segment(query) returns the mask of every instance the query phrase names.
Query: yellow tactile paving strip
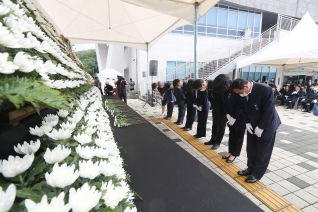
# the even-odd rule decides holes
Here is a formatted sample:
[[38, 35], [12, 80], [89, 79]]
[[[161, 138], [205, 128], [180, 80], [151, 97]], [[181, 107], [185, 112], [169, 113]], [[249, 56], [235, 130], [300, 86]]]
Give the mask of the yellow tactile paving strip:
[[150, 120], [154, 122], [163, 122], [173, 130], [196, 149], [203, 155], [212, 162], [218, 167], [232, 178], [258, 199], [269, 208], [273, 211], [282, 212], [301, 212], [301, 210], [296, 207], [260, 182], [255, 183], [251, 184], [245, 182], [246, 177], [237, 175], [237, 173], [240, 169], [234, 164], [225, 162], [218, 153], [214, 151], [195, 138], [189, 133], [184, 131], [179, 127], [173, 123], [174, 118], [169, 120], [155, 118]]

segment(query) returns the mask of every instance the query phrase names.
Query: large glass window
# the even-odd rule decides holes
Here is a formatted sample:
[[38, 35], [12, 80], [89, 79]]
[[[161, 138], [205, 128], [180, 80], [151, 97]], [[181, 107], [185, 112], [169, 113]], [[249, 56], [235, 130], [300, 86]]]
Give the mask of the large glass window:
[[212, 8], [212, 9], [208, 11], [207, 16], [207, 25], [210, 26], [217, 26], [217, 7], [216, 7]]
[[218, 27], [227, 27], [228, 11], [227, 9], [223, 9], [219, 8], [218, 15]]
[[256, 82], [261, 81], [261, 77], [262, 67], [260, 66], [256, 66], [255, 79], [255, 81], [258, 81]]
[[274, 68], [272, 68], [265, 66], [251, 66], [247, 67], [244, 67], [242, 71], [243, 73], [242, 78], [243, 78], [250, 81], [254, 81], [259, 82], [257, 81], [263, 82], [271, 80], [276, 78], [276, 71], [278, 71]]
[[255, 79], [255, 69], [256, 67], [255, 66], [251, 66], [249, 72], [249, 78], [247, 78], [251, 81], [254, 81]]
[[250, 27], [253, 31], [254, 21], [254, 13], [249, 12], [248, 15], [248, 27]]
[[247, 80], [248, 80], [249, 74], [249, 67], [244, 67], [243, 69], [243, 73], [242, 77]]
[[247, 27], [247, 21], [248, 13], [244, 11], [240, 11], [239, 14], [238, 29], [243, 30], [245, 30]]
[[[235, 39], [239, 38], [245, 35], [245, 31], [249, 26], [251, 29], [251, 36], [256, 37], [260, 34], [261, 28], [261, 24], [262, 14], [257, 12], [253, 11], [244, 10], [223, 5], [217, 4], [204, 15], [198, 22], [198, 34], [201, 36], [205, 36]], [[176, 29], [171, 32], [174, 33], [194, 35], [194, 29], [193, 25], [186, 25]]]
[[238, 11], [229, 10], [229, 17], [228, 24], [228, 28], [235, 29], [237, 28], [237, 21]]
[[206, 15], [205, 15], [199, 19], [198, 24], [199, 25], [204, 25], [205, 27], [206, 23]]
[[260, 32], [261, 17], [261, 14], [259, 14], [255, 13], [254, 18], [254, 30], [252, 31], [256, 32]]

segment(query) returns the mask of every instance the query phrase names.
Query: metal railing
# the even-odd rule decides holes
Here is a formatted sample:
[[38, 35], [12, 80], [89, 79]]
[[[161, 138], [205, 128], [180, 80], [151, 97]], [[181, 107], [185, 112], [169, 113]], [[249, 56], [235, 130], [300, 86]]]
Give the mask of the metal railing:
[[284, 30], [289, 31], [293, 30], [293, 29], [300, 21], [300, 20], [293, 18], [283, 15], [279, 14], [278, 16], [277, 25], [280, 30]]

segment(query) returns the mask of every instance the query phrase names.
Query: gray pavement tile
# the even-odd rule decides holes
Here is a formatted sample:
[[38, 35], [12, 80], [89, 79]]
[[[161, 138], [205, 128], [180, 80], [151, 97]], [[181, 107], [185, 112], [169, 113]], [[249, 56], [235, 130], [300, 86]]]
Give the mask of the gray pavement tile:
[[168, 129], [163, 129], [164, 133], [165, 132], [171, 131]]
[[291, 192], [287, 190], [287, 189], [280, 185], [276, 183], [269, 185], [268, 187], [280, 195], [283, 196], [290, 193]]
[[318, 198], [315, 196], [314, 196], [306, 191], [304, 190], [299, 190], [293, 193], [296, 195], [307, 202], [310, 202], [308, 203], [312, 204], [318, 201]]
[[303, 212], [317, 212], [318, 210], [318, 208], [315, 207], [311, 205], [307, 207], [302, 209]]
[[182, 142], [182, 140], [177, 138], [178, 139], [172, 139], [173, 141], [178, 142]]
[[307, 187], [311, 185], [306, 182], [302, 180], [297, 177], [293, 176], [295, 177], [293, 177], [286, 179], [286, 180], [299, 187], [302, 188], [302, 189]]
[[284, 180], [277, 183], [280, 185], [291, 192], [294, 192], [300, 189], [299, 187], [293, 184], [286, 180]]
[[296, 164], [310, 171], [317, 169], [317, 168], [304, 162]]
[[286, 195], [285, 194], [284, 198], [289, 201], [293, 203], [293, 204], [301, 209], [306, 207], [309, 206], [309, 203], [303, 200], [294, 194], [291, 193]]

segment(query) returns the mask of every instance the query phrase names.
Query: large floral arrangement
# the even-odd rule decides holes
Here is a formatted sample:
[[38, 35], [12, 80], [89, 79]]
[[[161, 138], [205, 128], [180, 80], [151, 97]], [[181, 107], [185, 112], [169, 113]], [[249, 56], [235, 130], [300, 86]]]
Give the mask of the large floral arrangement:
[[35, 138], [31, 141], [27, 141], [14, 147], [18, 156], [9, 156], [7, 160], [0, 161], [0, 212], [7, 211], [105, 211], [137, 211], [132, 202], [133, 194], [127, 183], [129, 176], [123, 169], [123, 161], [111, 130], [108, 116], [103, 107], [100, 91], [95, 87], [89, 84], [89, 76], [79, 67], [80, 63], [61, 40], [54, 28], [34, 6], [29, 0], [18, 1], [0, 0], [0, 104], [19, 109], [31, 104], [38, 112], [42, 106], [59, 109], [57, 114], [51, 114], [44, 117], [41, 126], [30, 127], [30, 132]]

